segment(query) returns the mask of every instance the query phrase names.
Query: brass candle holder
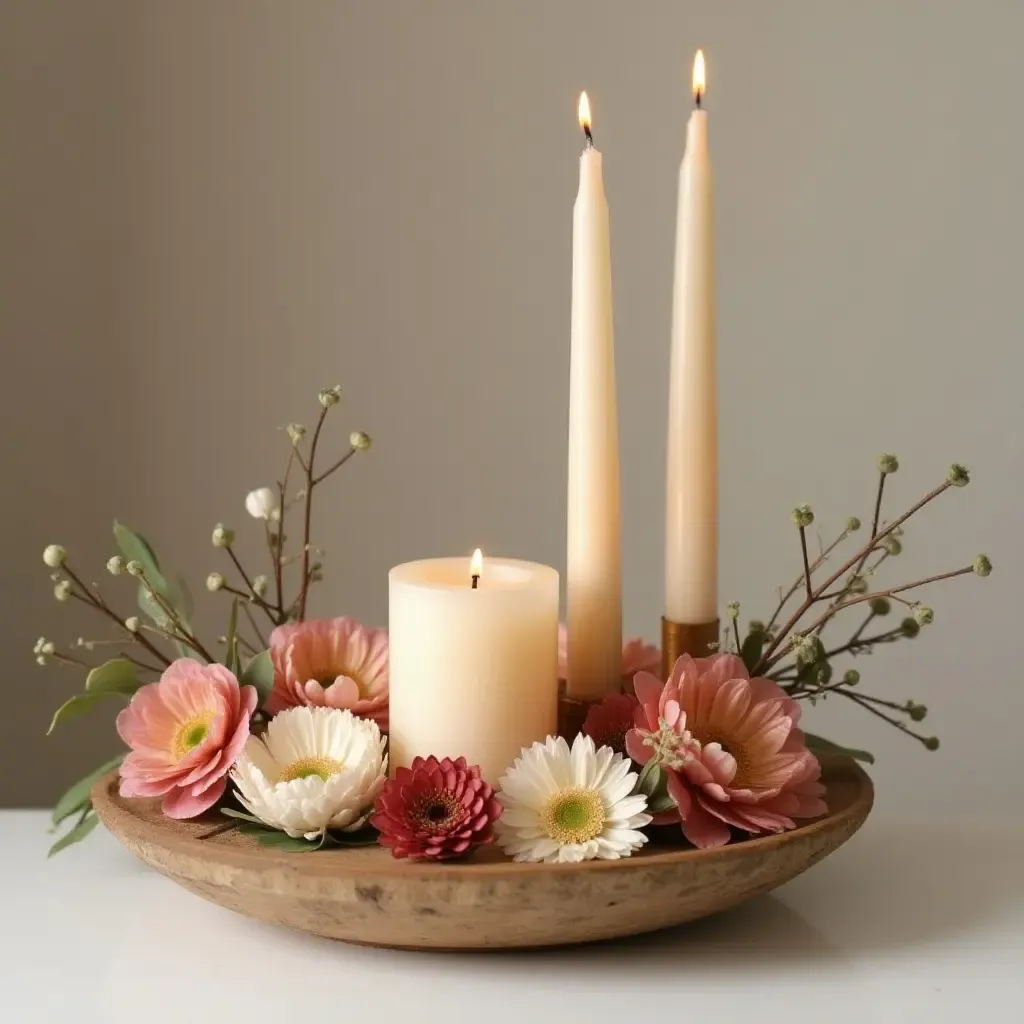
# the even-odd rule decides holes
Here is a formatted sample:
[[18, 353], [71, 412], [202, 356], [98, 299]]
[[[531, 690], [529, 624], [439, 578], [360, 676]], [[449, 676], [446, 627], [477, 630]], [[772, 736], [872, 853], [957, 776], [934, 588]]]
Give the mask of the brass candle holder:
[[663, 678], [667, 680], [675, 663], [681, 655], [687, 654], [695, 658], [708, 656], [716, 651], [719, 643], [719, 620], [700, 624], [687, 624], [677, 623], [662, 617], [662, 666]]

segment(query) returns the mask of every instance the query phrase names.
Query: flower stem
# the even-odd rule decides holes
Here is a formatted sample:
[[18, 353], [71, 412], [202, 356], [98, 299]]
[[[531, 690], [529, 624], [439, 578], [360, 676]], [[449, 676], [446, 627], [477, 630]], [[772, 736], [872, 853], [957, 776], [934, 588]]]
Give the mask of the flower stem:
[[212, 665], [216, 660], [186, 626], [177, 611], [157, 592], [143, 572], [139, 577], [153, 601], [161, 608], [168, 617], [174, 631], [172, 635], [190, 647]]
[[[951, 486], [948, 480], [944, 482], [929, 492], [900, 516], [880, 531], [875, 531], [875, 535], [855, 554], [812, 592], [801, 604], [767, 647], [751, 674], [755, 676], [763, 674], [764, 669], [774, 663], [772, 656], [781, 644], [788, 639], [791, 632], [818, 598], [874, 548], [877, 542], [890, 534], [915, 513]], [[836, 605], [827, 612], [824, 621], [847, 603]]]
[[804, 569], [804, 578], [807, 598], [812, 599], [813, 590], [812, 586], [810, 565], [809, 561], [806, 537], [806, 528], [800, 525], [799, 530]]
[[309, 584], [309, 565], [313, 487], [317, 481], [314, 475], [314, 462], [319, 440], [328, 410], [326, 406], [322, 408], [312, 437], [308, 461], [305, 466], [306, 476], [302, 557], [302, 580], [299, 601], [299, 621], [305, 621]]
[[[804, 577], [801, 575], [796, 577], [793, 583], [780, 600], [772, 616], [765, 629], [770, 632], [782, 611], [785, 605], [797, 590]], [[837, 538], [825, 549], [821, 553], [809, 569], [812, 574], [822, 565], [833, 550], [849, 536], [849, 530], [843, 530]]]
[[248, 594], [226, 585], [224, 589], [256, 602], [270, 619], [273, 625], [280, 624], [274, 609], [255, 593], [251, 579], [242, 566], [232, 547], [228, 545], [227, 550], [236, 568], [242, 577], [248, 589]]
[[261, 650], [267, 649], [267, 643], [257, 625], [248, 603], [244, 603], [242, 607], [243, 612], [246, 616], [261, 646]]
[[72, 592], [71, 596], [101, 612], [117, 624], [119, 628], [127, 633], [139, 642], [155, 657], [165, 666], [170, 665], [172, 661], [146, 638], [138, 634], [131, 634], [124, 625], [124, 621], [108, 606], [98, 591], [94, 593], [87, 588], [82, 581], [65, 562], [61, 570], [74, 582], [75, 582], [83, 593]]

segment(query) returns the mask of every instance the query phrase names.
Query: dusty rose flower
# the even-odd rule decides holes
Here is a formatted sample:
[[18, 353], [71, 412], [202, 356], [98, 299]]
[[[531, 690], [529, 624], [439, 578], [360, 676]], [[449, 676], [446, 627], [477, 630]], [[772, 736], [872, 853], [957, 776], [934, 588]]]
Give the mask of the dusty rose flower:
[[163, 797], [162, 812], [172, 818], [193, 818], [216, 804], [226, 788], [226, 774], [236, 760], [249, 735], [249, 722], [258, 700], [254, 686], [240, 687], [234, 675], [221, 664], [202, 665], [193, 659], [182, 658], [169, 665], [159, 680], [141, 687], [117, 717], [117, 731], [132, 749], [120, 767], [120, 794], [127, 797]]
[[500, 816], [502, 809], [491, 786], [481, 779], [479, 767], [468, 766], [465, 758], [439, 760], [433, 756], [427, 758], [415, 757], [411, 768], [398, 768], [394, 779], [386, 783], [375, 804], [376, 815], [370, 821], [380, 832], [379, 843], [391, 848], [394, 858], [433, 859], [449, 859], [464, 854], [473, 846], [490, 843], [493, 839], [492, 824]]
[[289, 707], [306, 705], [348, 709], [358, 716], [374, 719], [383, 731], [387, 729], [389, 692], [388, 656], [388, 638], [385, 630], [367, 627], [353, 619], [344, 617], [327, 620], [313, 620], [274, 628], [270, 638], [270, 651], [275, 673], [274, 687], [265, 707], [271, 716]]
[[[660, 649], [647, 643], [639, 636], [624, 641], [622, 653], [622, 676], [624, 681], [631, 682], [634, 675], [641, 671], [652, 673], [660, 673], [661, 657]], [[559, 680], [567, 679], [567, 627], [560, 623], [558, 633], [558, 664]]]
[[635, 713], [638, 703], [637, 698], [631, 694], [618, 693], [607, 696], [600, 704], [595, 704], [590, 708], [583, 726], [583, 732], [593, 740], [596, 747], [607, 746], [612, 748], [616, 753], [625, 754], [625, 737], [633, 726]]
[[740, 657], [719, 653], [708, 658], [680, 657], [665, 685], [646, 672], [638, 674], [634, 683], [639, 705], [635, 713], [635, 727], [626, 736], [626, 748], [633, 760], [645, 765], [656, 753], [667, 775], [668, 791], [678, 808], [655, 817], [656, 824], [680, 819], [683, 834], [696, 846], [709, 849], [729, 842], [729, 825], [749, 833], [778, 832], [795, 827], [794, 818], [810, 818], [826, 813], [818, 761], [805, 745], [803, 735], [797, 727], [801, 709], [774, 681], [750, 677]]

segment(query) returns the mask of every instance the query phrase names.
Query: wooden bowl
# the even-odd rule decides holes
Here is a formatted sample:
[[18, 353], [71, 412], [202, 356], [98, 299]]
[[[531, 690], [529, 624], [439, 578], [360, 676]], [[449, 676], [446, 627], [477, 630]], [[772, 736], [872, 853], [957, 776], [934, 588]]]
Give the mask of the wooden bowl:
[[568, 865], [515, 864], [491, 846], [464, 863], [422, 864], [394, 860], [387, 850], [376, 846], [305, 853], [284, 853], [259, 847], [254, 839], [230, 832], [199, 840], [224, 818], [214, 816], [186, 823], [162, 817], [156, 800], [120, 798], [115, 775], [104, 778], [93, 788], [93, 802], [103, 824], [135, 855], [185, 888], [217, 904], [261, 920], [344, 941], [410, 949], [486, 949], [564, 945], [626, 936], [693, 921], [775, 888], [818, 862], [849, 839], [866, 819], [874, 800], [871, 779], [852, 761], [837, 759], [824, 763], [829, 814], [801, 828], [782, 834], [750, 839], [710, 851], [652, 844], [629, 859]]

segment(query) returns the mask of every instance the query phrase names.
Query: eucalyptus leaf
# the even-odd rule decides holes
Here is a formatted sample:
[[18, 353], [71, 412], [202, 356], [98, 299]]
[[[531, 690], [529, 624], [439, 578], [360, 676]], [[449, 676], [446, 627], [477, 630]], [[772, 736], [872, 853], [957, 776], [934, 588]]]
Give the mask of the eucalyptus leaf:
[[52, 821], [55, 826], [83, 808], [89, 801], [92, 788], [97, 781], [109, 772], [120, 766], [125, 755], [121, 754], [102, 765], [72, 785], [58, 800], [52, 812]]
[[320, 844], [300, 838], [292, 838], [282, 831], [272, 830], [263, 825], [257, 826], [250, 823], [244, 823], [239, 826], [239, 832], [246, 835], [254, 836], [260, 846], [291, 852], [311, 852], [319, 849]]
[[220, 812], [225, 816], [243, 821], [259, 826], [262, 831], [267, 828], [260, 819], [248, 813], [228, 807], [221, 807]]
[[671, 810], [677, 806], [676, 802], [672, 798], [666, 791], [649, 798], [647, 807], [647, 811], [652, 814], [660, 814]]
[[804, 733], [805, 743], [812, 752], [842, 755], [869, 764], [875, 764], [874, 755], [865, 750], [846, 747], [810, 733]]
[[251, 659], [244, 668], [240, 677], [240, 684], [245, 685], [251, 685], [256, 688], [258, 696], [258, 704], [261, 708], [272, 691], [274, 682], [274, 670], [269, 651], [263, 651]]
[[172, 583], [172, 593], [176, 595], [175, 606], [187, 621], [190, 619], [194, 612], [194, 600], [191, 592], [184, 578], [179, 574], [175, 574]]
[[46, 735], [51, 734], [54, 728], [60, 723], [72, 720], [80, 716], [108, 698], [119, 697], [123, 699], [126, 695], [118, 691], [110, 691], [105, 690], [97, 692], [78, 694], [66, 701], [54, 714]]
[[640, 792], [651, 798], [667, 785], [667, 780], [660, 765], [649, 761], [649, 765], [653, 764], [653, 768], [640, 776], [639, 782]]
[[48, 852], [48, 858], [52, 857], [63, 850], [85, 839], [96, 826], [99, 820], [94, 812], [89, 810], [73, 828], [52, 844]]
[[749, 633], [742, 645], [740, 654], [745, 666], [749, 672], [753, 672], [754, 668], [760, 659], [765, 641], [765, 634], [763, 633]]
[[85, 683], [85, 690], [90, 693], [97, 692], [116, 692], [128, 695], [134, 694], [141, 683], [137, 678], [134, 664], [125, 658], [120, 657], [108, 661], [101, 665], [94, 668], [88, 673]]
[[152, 547], [143, 536], [120, 523], [115, 520], [113, 528], [115, 540], [123, 556], [129, 561], [137, 561], [141, 563], [147, 578], [158, 592], [162, 591], [167, 585]]

